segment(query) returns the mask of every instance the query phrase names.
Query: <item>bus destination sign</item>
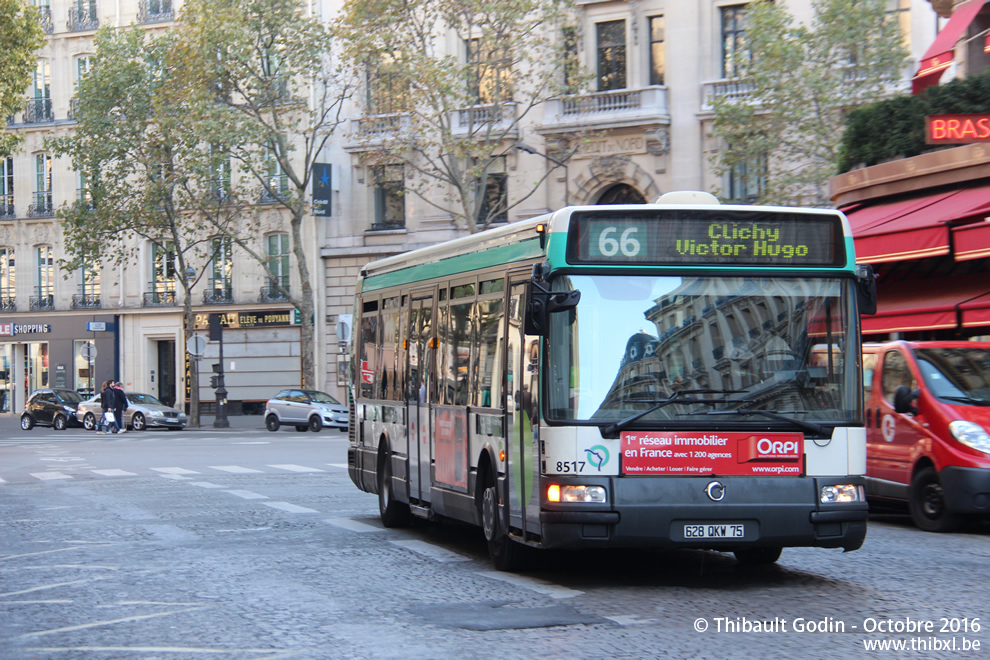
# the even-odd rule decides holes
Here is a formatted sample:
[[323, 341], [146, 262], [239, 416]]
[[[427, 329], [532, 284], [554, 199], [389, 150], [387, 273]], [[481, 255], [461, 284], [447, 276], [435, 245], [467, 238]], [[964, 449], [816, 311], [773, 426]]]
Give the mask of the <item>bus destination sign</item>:
[[615, 263], [669, 265], [759, 265], [780, 267], [821, 266], [837, 266], [845, 264], [840, 219], [832, 214], [802, 214], [785, 212], [749, 211], [645, 211], [577, 212], [571, 219], [571, 239], [567, 259], [572, 263], [603, 264]]

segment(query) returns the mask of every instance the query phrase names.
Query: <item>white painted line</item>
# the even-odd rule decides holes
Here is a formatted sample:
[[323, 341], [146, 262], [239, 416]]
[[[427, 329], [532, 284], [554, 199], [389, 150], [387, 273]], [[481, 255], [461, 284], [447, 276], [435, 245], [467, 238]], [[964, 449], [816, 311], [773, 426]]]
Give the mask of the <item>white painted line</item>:
[[295, 472], [325, 472], [320, 469], [291, 464], [282, 464], [280, 465], [267, 465], [270, 467]]
[[572, 598], [583, 594], [584, 592], [570, 589], [542, 580], [525, 576], [491, 571], [493, 572], [479, 572], [478, 575], [505, 582], [543, 594], [555, 599]]
[[339, 464], [329, 463], [328, 466], [330, 466], [347, 470], [349, 466], [346, 464]]
[[7, 600], [0, 602], [0, 605], [27, 604], [31, 605], [44, 604], [70, 604], [75, 602], [70, 599], [52, 599], [50, 600]]
[[6, 481], [2, 478], [0, 478], [0, 483], [6, 483]]
[[241, 442], [233, 442], [229, 444], [236, 445], [259, 445], [270, 444], [270, 441], [245, 441]]
[[262, 502], [262, 504], [277, 509], [292, 513], [319, 513], [318, 511], [304, 507], [285, 502]]
[[208, 466], [209, 468], [226, 472], [233, 473], [243, 474], [252, 473], [262, 473], [262, 471], [254, 469], [244, 467], [236, 466]]
[[114, 624], [131, 622], [166, 616], [204, 609], [204, 607], [196, 607], [168, 612], [162, 612], [153, 614], [127, 617], [111, 620], [100, 621], [55, 629], [23, 634], [16, 638], [28, 638], [73, 631]]
[[0, 593], [0, 598], [10, 596], [21, 595], [34, 592], [66, 586], [87, 582], [90, 580], [78, 580], [73, 581], [40, 586], [13, 592]]
[[226, 488], [226, 486], [215, 484], [208, 482], [195, 481], [190, 483], [190, 485], [196, 486], [204, 488], [217, 489]]
[[49, 480], [72, 479], [73, 477], [60, 472], [54, 471], [56, 472], [51, 472], [29, 473], [34, 477], [40, 480]]
[[69, 547], [42, 551], [17, 555], [0, 556], [0, 561], [25, 557], [35, 556], [54, 553], [81, 549], [80, 546], [71, 546]]
[[188, 480], [192, 478], [176, 474], [159, 474], [160, 477], [168, 479], [177, 480]]
[[150, 468], [151, 470], [162, 473], [175, 475], [196, 474], [201, 474], [198, 472], [178, 467], [168, 467], [166, 468]]
[[613, 616], [603, 615], [603, 618], [609, 619], [622, 626], [643, 625], [647, 625], [657, 623], [657, 619], [642, 619], [637, 615], [615, 615]]
[[136, 473], [130, 472], [120, 469], [103, 469], [99, 470], [90, 470], [93, 472], [105, 476], [136, 476]]
[[249, 491], [243, 490], [225, 490], [224, 492], [240, 497], [247, 500], [260, 499], [268, 499], [268, 497], [260, 494]]
[[379, 527], [361, 522], [348, 518], [337, 518], [335, 519], [328, 519], [324, 521], [330, 524], [351, 531], [362, 533], [375, 532], [382, 532], [386, 530], [382, 527]]
[[471, 558], [423, 541], [415, 540], [392, 540], [390, 543], [424, 556], [437, 562], [444, 563], [470, 561]]

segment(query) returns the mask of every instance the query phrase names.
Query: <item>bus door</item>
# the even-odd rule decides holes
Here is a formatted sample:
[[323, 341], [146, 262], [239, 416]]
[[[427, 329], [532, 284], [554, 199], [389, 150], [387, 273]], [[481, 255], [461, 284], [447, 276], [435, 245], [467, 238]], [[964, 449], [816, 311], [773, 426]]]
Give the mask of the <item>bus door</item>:
[[527, 280], [510, 283], [508, 320], [507, 383], [509, 396], [507, 432], [507, 442], [509, 446], [509, 493], [510, 525], [526, 532], [540, 533], [539, 522], [540, 509], [539, 482], [539, 337], [524, 333], [525, 295]]
[[412, 297], [409, 321], [407, 360], [408, 387], [407, 396], [407, 440], [408, 444], [407, 465], [409, 496], [411, 500], [429, 501], [431, 478], [430, 472], [431, 462], [430, 393], [432, 386], [434, 352], [430, 347], [430, 341], [433, 335], [433, 296], [429, 295], [418, 297]]

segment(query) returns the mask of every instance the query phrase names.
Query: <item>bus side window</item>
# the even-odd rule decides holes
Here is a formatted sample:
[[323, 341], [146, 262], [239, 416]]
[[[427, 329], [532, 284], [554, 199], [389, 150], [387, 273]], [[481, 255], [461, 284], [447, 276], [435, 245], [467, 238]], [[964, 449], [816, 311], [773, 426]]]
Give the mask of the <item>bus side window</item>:
[[356, 366], [360, 369], [360, 396], [371, 399], [376, 393], [376, 380], [378, 376], [379, 337], [378, 308], [377, 301], [369, 301], [364, 304], [361, 321], [361, 331], [360, 364]]
[[500, 336], [503, 326], [503, 315], [504, 305], [502, 299], [481, 301], [478, 303], [476, 343], [475, 344], [475, 363], [476, 381], [472, 398], [476, 405], [482, 407], [501, 407], [502, 362], [498, 349]]

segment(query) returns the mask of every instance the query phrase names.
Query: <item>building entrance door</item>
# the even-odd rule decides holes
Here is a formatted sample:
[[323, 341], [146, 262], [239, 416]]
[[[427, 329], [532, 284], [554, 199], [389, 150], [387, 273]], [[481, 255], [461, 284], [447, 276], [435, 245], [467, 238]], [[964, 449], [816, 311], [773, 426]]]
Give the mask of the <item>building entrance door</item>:
[[176, 401], [176, 381], [175, 358], [176, 345], [174, 340], [162, 340], [157, 342], [158, 356], [158, 379], [157, 396], [165, 405], [174, 406]]

